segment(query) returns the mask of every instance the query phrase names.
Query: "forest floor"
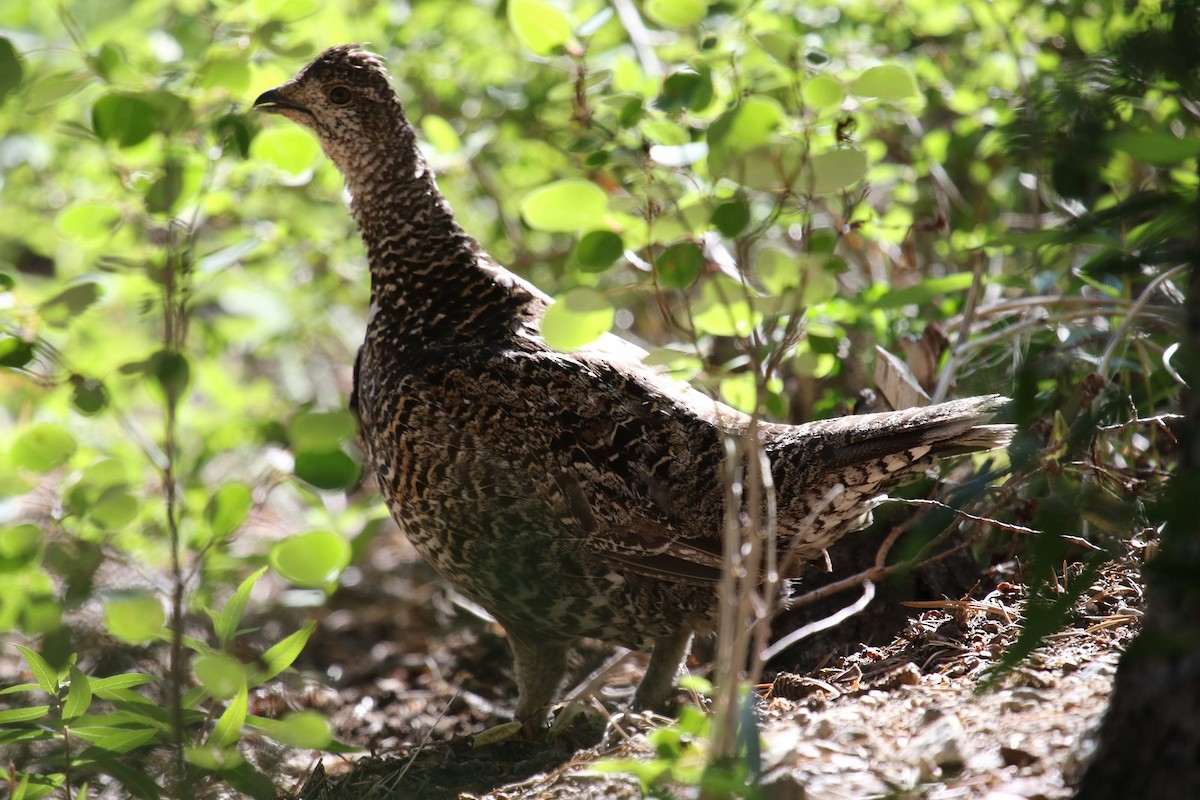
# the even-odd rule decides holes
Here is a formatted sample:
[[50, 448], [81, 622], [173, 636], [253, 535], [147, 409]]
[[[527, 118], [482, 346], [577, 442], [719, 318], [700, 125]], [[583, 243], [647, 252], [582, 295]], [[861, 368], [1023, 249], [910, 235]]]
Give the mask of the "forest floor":
[[[962, 596], [937, 583], [889, 597], [886, 585], [867, 612], [828, 633], [840, 635], [836, 646], [817, 640], [809, 650], [817, 659], [756, 689], [761, 752], [758, 783], [760, 800], [859, 800], [864, 798], [1050, 800], [1069, 797], [1093, 746], [1093, 736], [1108, 701], [1118, 658], [1138, 628], [1141, 613], [1140, 552], [1108, 563], [1075, 606], [1071, 622], [989, 689], [981, 691], [986, 677], [1020, 633], [1026, 594], [1013, 560], [979, 577], [972, 566]], [[389, 523], [324, 606], [312, 607], [312, 593], [295, 592], [269, 575], [255, 587], [246, 652], [269, 646], [313, 617], [320, 623], [293, 670], [251, 692], [249, 713], [273, 718], [303, 707], [325, 712], [339, 741], [357, 749], [342, 755], [284, 748], [260, 736], [243, 737], [242, 751], [279, 786], [280, 797], [314, 800], [396, 797], [437, 800], [478, 799], [696, 797], [697, 789], [680, 782], [660, 782], [648, 790], [629, 772], [600, 772], [593, 767], [602, 759], [652, 760], [656, 755], [646, 732], [671, 720], [622, 714], [645, 665], [644, 653], [615, 658], [611, 647], [593, 642], [575, 652], [567, 696], [579, 698], [569, 708], [584, 712], [547, 744], [510, 740], [474, 747], [476, 735], [510, 718], [517, 693], [504, 632], [442, 582]], [[70, 618], [83, 669], [97, 676], [133, 669], [154, 673], [162, 653], [131, 649], [107, 637], [95, 609]], [[21, 675], [25, 668], [14, 649], [2, 648], [0, 675]], [[229, 797], [229, 789], [216, 784], [196, 788], [200, 797]], [[706, 674], [702, 642], [688, 665], [694, 674]], [[676, 765], [701, 764], [702, 753], [685, 749]], [[33, 752], [5, 754], [4, 763], [18, 765]], [[97, 797], [123, 797], [119, 786], [109, 784]], [[681, 704], [700, 701], [680, 691]], [[784, 631], [803, 624], [783, 619]]]
[[[855, 800], [859, 798], [1045, 800], [1069, 797], [1093, 746], [1093, 736], [1107, 704], [1119, 655], [1137, 630], [1143, 596], [1135, 558], [1108, 563], [1075, 608], [1073, 621], [991, 688], [981, 690], [989, 672], [1020, 632], [1026, 591], [1018, 584], [995, 579], [992, 589], [976, 588], [973, 599], [910, 603], [891, 639], [877, 646], [859, 645], [804, 674], [786, 673], [757, 692], [762, 752], [759, 783], [762, 800]], [[377, 797], [446, 798], [587, 798], [694, 797], [697, 790], [679, 783], [657, 783], [649, 793], [632, 774], [594, 771], [599, 759], [654, 759], [645, 730], [666, 721], [615, 713], [630, 697], [646, 657], [633, 653], [613, 665], [609, 647], [584, 647], [573, 667], [583, 717], [549, 745], [507, 741], [473, 748], [473, 735], [506, 719], [515, 699], [510, 657], [500, 629], [457, 602], [399, 537], [374, 548], [363, 573], [352, 576], [305, 655], [307, 667], [323, 671], [325, 677], [271, 696], [261, 692], [251, 713], [271, 713], [273, 704], [316, 706], [330, 715], [340, 740], [364, 748], [360, 755], [312, 757], [286, 753], [270, 770], [291, 778], [291, 791], [304, 800]], [[705, 665], [692, 660], [692, 671], [702, 674]]]

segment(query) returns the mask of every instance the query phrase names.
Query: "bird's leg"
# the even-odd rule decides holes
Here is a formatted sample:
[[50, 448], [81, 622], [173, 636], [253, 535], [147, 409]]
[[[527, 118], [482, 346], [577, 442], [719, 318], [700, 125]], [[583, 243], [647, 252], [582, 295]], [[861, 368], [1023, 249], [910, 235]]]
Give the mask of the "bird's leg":
[[525, 731], [533, 733], [540, 730], [544, 725], [550, 704], [565, 676], [567, 654], [570, 643], [559, 641], [533, 643], [513, 635], [510, 631], [508, 639], [515, 658], [515, 670], [519, 693], [515, 719], [522, 723]]
[[647, 669], [634, 697], [633, 706], [639, 709], [661, 709], [670, 698], [679, 669], [689, 650], [693, 631], [686, 629], [682, 629], [676, 632], [656, 639]]

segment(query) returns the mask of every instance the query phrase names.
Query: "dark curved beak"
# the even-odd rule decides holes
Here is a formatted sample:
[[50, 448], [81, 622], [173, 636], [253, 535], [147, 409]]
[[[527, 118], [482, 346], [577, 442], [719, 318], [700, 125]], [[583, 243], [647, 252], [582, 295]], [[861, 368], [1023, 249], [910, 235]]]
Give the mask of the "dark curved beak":
[[273, 113], [290, 110], [299, 111], [306, 111], [303, 107], [289, 101], [280, 94], [278, 88], [268, 90], [260, 95], [253, 103], [253, 108]]

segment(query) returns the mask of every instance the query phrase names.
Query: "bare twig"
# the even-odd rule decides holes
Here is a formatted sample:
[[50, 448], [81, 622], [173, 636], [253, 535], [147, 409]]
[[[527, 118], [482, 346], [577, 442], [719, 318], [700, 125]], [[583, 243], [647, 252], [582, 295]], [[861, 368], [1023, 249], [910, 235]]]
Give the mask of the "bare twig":
[[766, 662], [788, 648], [808, 637], [839, 624], [854, 615], [859, 613], [867, 607], [875, 596], [875, 583], [868, 580], [863, 582], [863, 594], [856, 602], [827, 617], [808, 624], [780, 639], [761, 653], [760, 657], [762, 661]]
[[1119, 344], [1126, 339], [1130, 329], [1147, 306], [1149, 301], [1163, 284], [1182, 273], [1190, 265], [1182, 264], [1160, 274], [1148, 284], [1128, 311], [1119, 327], [1112, 335], [1103, 353], [1096, 370], [1101, 377], [1107, 379], [1111, 360]]

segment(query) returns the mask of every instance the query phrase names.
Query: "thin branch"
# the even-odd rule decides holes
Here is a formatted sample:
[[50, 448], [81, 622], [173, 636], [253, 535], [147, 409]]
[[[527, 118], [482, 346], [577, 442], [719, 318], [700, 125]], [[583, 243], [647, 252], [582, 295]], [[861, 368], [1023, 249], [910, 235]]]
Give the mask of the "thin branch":
[[762, 652], [760, 657], [762, 661], [766, 662], [791, 646], [815, 634], [833, 627], [864, 610], [875, 597], [875, 583], [867, 579], [863, 584], [863, 594], [856, 602], [827, 617], [808, 624], [782, 638]]

